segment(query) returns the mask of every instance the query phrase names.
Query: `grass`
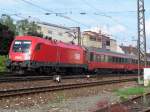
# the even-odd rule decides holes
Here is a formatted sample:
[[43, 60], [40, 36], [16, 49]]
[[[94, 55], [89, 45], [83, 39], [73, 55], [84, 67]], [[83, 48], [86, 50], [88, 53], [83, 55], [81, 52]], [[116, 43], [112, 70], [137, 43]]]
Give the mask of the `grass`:
[[123, 89], [115, 90], [116, 94], [121, 98], [119, 99], [123, 101], [128, 100], [129, 96], [134, 95], [140, 95], [145, 93], [145, 88], [143, 87], [130, 87], [132, 88], [127, 88]]
[[6, 63], [5, 65], [7, 58], [7, 56], [0, 56], [0, 72], [2, 72], [6, 71]]

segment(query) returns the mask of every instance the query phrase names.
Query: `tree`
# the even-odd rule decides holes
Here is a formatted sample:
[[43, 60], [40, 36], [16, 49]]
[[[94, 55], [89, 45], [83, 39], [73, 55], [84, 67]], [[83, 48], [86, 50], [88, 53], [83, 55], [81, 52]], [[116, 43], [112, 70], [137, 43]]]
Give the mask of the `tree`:
[[16, 25], [15, 25], [13, 20], [9, 15], [3, 14], [0, 19], [0, 23], [3, 25], [8, 27], [8, 31], [9, 30], [15, 33], [16, 35]]
[[17, 22], [17, 29], [19, 33], [19, 34], [24, 35], [28, 34], [27, 35], [41, 36], [42, 36], [41, 29], [41, 27], [37, 25], [34, 21], [30, 22], [26, 19], [18, 21]]
[[13, 41], [15, 33], [11, 31], [9, 27], [4, 25], [0, 23], [0, 56], [2, 54], [3, 55], [7, 55], [12, 41]]
[[8, 53], [11, 43], [13, 40], [16, 33], [16, 25], [15, 25], [13, 20], [9, 15], [3, 14], [0, 19], [0, 54], [6, 54], [4, 55], [8, 54]]

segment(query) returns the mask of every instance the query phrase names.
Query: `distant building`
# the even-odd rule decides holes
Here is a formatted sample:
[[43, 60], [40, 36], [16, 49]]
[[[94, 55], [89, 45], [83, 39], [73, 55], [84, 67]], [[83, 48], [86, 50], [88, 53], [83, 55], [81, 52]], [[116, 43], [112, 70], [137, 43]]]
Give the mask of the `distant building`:
[[102, 48], [102, 41], [101, 38], [102, 40], [101, 35], [98, 35], [98, 33], [90, 31], [86, 31], [82, 33], [82, 45], [88, 47]]
[[74, 43], [78, 43], [77, 42], [78, 39], [76, 39], [78, 38], [74, 39], [75, 36], [72, 28], [66, 27], [59, 25], [49, 23], [41, 22], [36, 23], [41, 27], [41, 32], [43, 33], [44, 37], [50, 38], [58, 40], [65, 42], [67, 42], [67, 43], [72, 41], [72, 39]]
[[127, 46], [121, 45], [120, 47], [123, 51], [125, 54], [138, 55], [138, 49], [137, 48], [132, 46], [132, 45]]
[[117, 51], [117, 44], [116, 40], [112, 39], [108, 36], [103, 34], [91, 31], [84, 31], [82, 34], [82, 45], [88, 47], [100, 48], [101, 49], [113, 51]]
[[[77, 27], [72, 28], [54, 24], [42, 22], [38, 22], [37, 24], [41, 27], [41, 30], [40, 31], [44, 34], [42, 35], [46, 38], [50, 38], [65, 42], [69, 43], [70, 42], [75, 43], [73, 44], [78, 44], [78, 33], [80, 33], [77, 28]], [[99, 33], [92, 31], [84, 31], [83, 33], [82, 31], [81, 40], [81, 45], [85, 46], [86, 47], [100, 48], [105, 50], [116, 51], [117, 51], [117, 45], [116, 40], [112, 39], [108, 36], [103, 34], [100, 32]]]
[[[120, 47], [126, 55], [127, 54], [138, 56], [138, 51], [137, 47], [135, 47], [131, 45], [127, 46], [121, 45]], [[150, 53], [147, 53], [147, 57], [150, 58]]]

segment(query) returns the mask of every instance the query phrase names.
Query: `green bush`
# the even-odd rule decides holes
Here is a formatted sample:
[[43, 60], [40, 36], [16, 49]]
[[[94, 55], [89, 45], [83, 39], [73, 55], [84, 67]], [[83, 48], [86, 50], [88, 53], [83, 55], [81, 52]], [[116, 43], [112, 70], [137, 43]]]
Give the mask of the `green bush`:
[[130, 95], [140, 95], [144, 93], [145, 93], [145, 88], [143, 87], [133, 87], [129, 88], [125, 88], [117, 90], [115, 90], [115, 91], [120, 98], [122, 102], [123, 101], [127, 100]]
[[0, 72], [2, 72], [6, 71], [6, 60], [8, 59], [7, 56], [0, 56]]

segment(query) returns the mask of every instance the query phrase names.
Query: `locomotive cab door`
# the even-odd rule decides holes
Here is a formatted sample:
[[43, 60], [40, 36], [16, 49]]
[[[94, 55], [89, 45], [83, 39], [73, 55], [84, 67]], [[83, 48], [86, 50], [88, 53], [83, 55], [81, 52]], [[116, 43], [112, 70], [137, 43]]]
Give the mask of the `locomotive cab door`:
[[93, 61], [94, 54], [93, 53], [93, 52], [86, 51], [86, 62], [90, 62]]
[[94, 53], [92, 52], [90, 52], [90, 54], [89, 58], [90, 62], [94, 61]]

